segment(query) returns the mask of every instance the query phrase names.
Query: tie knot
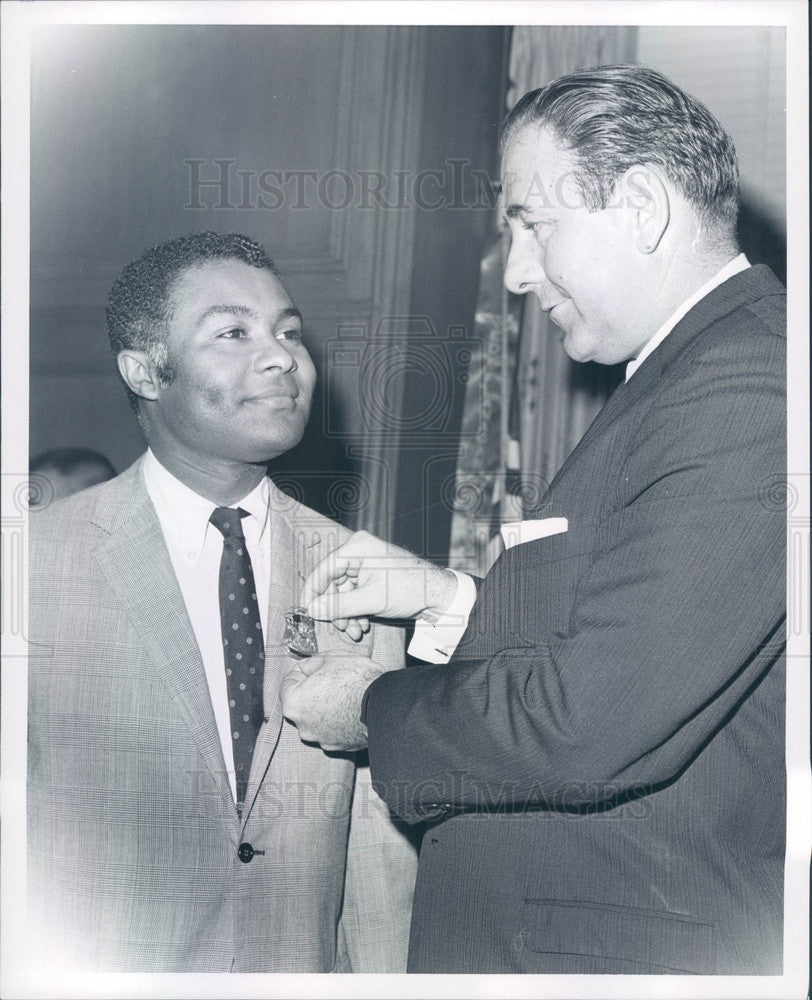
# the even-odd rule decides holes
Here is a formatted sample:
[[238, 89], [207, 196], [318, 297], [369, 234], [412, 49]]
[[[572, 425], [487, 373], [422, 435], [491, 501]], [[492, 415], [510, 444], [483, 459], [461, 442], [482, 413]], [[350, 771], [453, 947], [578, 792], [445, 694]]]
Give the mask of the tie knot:
[[241, 508], [219, 507], [212, 512], [210, 517], [210, 521], [221, 533], [226, 539], [231, 538], [244, 538], [241, 519], [247, 516], [248, 512]]

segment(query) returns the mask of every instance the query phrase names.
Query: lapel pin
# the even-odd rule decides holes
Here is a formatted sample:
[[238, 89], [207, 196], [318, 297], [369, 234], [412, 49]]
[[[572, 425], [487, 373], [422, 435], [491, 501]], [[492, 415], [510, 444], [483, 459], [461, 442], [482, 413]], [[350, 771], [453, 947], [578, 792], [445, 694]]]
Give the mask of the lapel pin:
[[284, 615], [286, 625], [283, 640], [290, 652], [300, 656], [311, 656], [318, 653], [318, 649], [314, 619], [308, 615], [305, 608], [299, 607]]

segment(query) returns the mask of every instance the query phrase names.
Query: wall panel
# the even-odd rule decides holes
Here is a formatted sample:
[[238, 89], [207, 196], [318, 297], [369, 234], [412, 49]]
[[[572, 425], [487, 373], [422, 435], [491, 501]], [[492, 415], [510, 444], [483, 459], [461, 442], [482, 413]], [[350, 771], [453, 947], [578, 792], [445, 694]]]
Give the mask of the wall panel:
[[[347, 327], [353, 345], [387, 337], [393, 324], [381, 321], [408, 313], [414, 228], [413, 206], [388, 211], [367, 189], [373, 172], [390, 181], [400, 171], [412, 178], [418, 158], [426, 31], [423, 27], [63, 26], [42, 29], [32, 52], [31, 385], [31, 451], [72, 443], [103, 448], [120, 469], [144, 448], [136, 425], [113, 399], [120, 390], [107, 348], [103, 307], [115, 273], [147, 247], [182, 233], [207, 229], [242, 232], [264, 241], [282, 268], [289, 291], [305, 315], [309, 345], [323, 382], [308, 440], [289, 462], [323, 475], [339, 467], [366, 480], [364, 510], [330, 511], [387, 531], [394, 492], [389, 463], [374, 460], [383, 433], [358, 406], [359, 360], [327, 368]], [[396, 374], [389, 386], [392, 408], [400, 407], [402, 385]], [[362, 457], [349, 455], [350, 445], [367, 442]]]

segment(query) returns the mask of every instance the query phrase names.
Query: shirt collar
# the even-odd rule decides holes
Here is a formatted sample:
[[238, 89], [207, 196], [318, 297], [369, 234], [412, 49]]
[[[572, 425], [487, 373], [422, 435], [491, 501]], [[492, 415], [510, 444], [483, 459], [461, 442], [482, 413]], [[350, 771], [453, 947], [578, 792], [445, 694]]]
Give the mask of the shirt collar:
[[745, 254], [741, 253], [727, 264], [685, 301], [680, 306], [659, 329], [655, 334], [646, 344], [635, 358], [627, 362], [625, 378], [627, 382], [643, 362], [667, 336], [684, 316], [701, 300], [717, 287], [738, 273], [745, 270], [751, 266]]
[[[189, 556], [199, 557], [205, 543], [207, 532], [212, 527], [209, 520], [217, 505], [193, 491], [173, 475], [161, 464], [149, 448], [143, 466], [145, 484], [157, 514], [168, 543], [182, 549]], [[246, 496], [230, 506], [243, 508], [255, 521], [255, 537], [261, 538], [268, 523], [270, 495], [268, 477], [263, 477], [262, 481]]]

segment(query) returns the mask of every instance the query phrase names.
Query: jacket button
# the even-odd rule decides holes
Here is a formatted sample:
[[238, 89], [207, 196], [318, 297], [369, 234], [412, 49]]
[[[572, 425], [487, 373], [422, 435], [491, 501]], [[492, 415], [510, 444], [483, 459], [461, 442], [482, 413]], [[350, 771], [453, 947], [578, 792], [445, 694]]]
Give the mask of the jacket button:
[[239, 845], [238, 852], [238, 856], [240, 861], [246, 864], [250, 863], [254, 856], [255, 852], [251, 844], [247, 842], [244, 842]]

